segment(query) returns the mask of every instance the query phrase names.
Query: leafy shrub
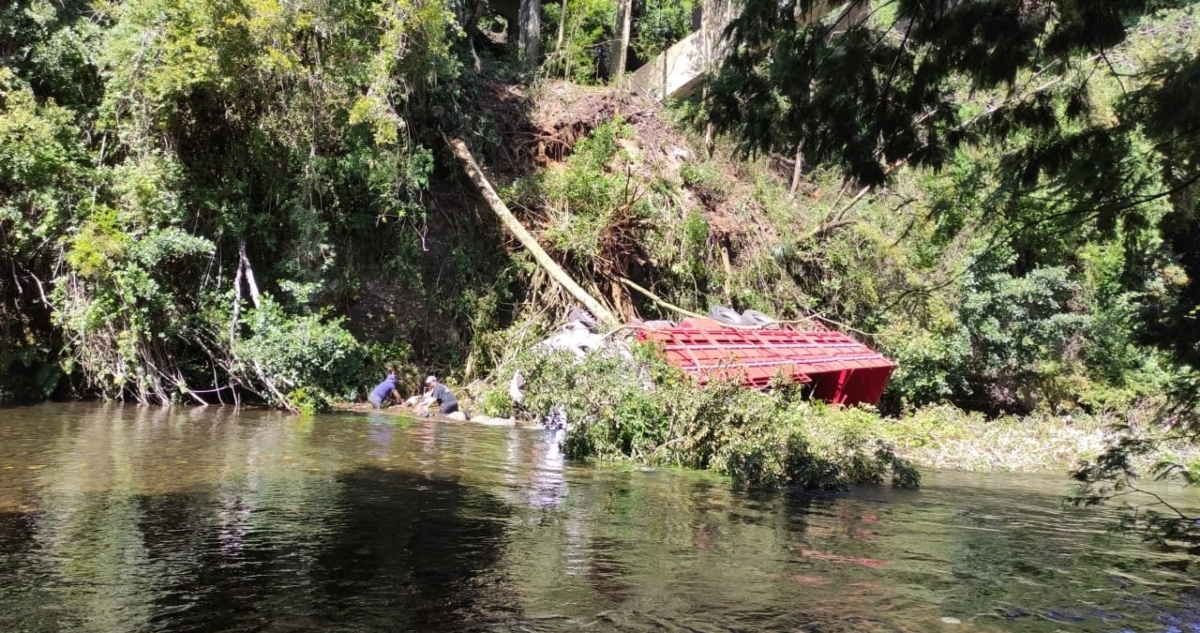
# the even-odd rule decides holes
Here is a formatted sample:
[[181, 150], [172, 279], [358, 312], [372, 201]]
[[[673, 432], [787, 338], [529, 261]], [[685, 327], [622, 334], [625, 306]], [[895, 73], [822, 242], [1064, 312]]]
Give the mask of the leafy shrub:
[[702, 195], [710, 195], [722, 197], [727, 193], [728, 186], [716, 169], [715, 165], [709, 162], [687, 162], [680, 167], [679, 174], [685, 185], [695, 189]]
[[27, 345], [0, 352], [0, 403], [11, 399], [20, 402], [26, 401], [35, 402], [49, 397], [62, 382], [63, 374], [61, 367], [56, 363], [43, 359], [44, 350]]
[[561, 406], [567, 413], [570, 426], [563, 449], [570, 457], [633, 461], [653, 465], [708, 469], [731, 476], [736, 484], [751, 487], [796, 486], [807, 489], [840, 489], [855, 483], [892, 483], [899, 486], [915, 486], [920, 482], [916, 471], [872, 431], [878, 415], [859, 409], [836, 409], [797, 400], [793, 390], [781, 389], [773, 395], [747, 390], [732, 382], [716, 380], [699, 387], [684, 373], [666, 363], [652, 345], [634, 344], [632, 356], [597, 350], [581, 360], [566, 352], [527, 353], [499, 378], [506, 382], [517, 364], [526, 377], [526, 407], [541, 414]]
[[500, 386], [490, 386], [480, 391], [475, 397], [474, 404], [476, 411], [484, 415], [496, 417], [510, 417], [513, 413], [513, 403], [506, 389]]
[[883, 406], [890, 413], [900, 413], [910, 408], [947, 401], [970, 392], [968, 381], [969, 375], [965, 368], [970, 359], [971, 350], [968, 332], [961, 324], [954, 323], [937, 332], [930, 324], [898, 323], [886, 331], [886, 344], [883, 349], [899, 366], [889, 383]]
[[[247, 312], [246, 321], [250, 334], [235, 340], [233, 351], [234, 361], [241, 375], [250, 377], [251, 383], [268, 382], [281, 394], [287, 394], [289, 402], [294, 396], [298, 403], [316, 410], [326, 409], [331, 398], [352, 396], [357, 387], [363, 364], [363, 351], [353, 335], [343, 328], [341, 318], [326, 322], [320, 314], [297, 316], [288, 315], [267, 296], [260, 308]], [[275, 393], [267, 393], [268, 399], [278, 399]]]
[[1073, 309], [1070, 304], [1079, 289], [1066, 267], [1038, 268], [1019, 278], [1004, 272], [976, 274], [968, 285], [960, 316], [970, 333], [975, 397], [983, 399], [982, 404], [1010, 411], [1031, 409], [1042, 403], [1056, 409], [1059, 404], [1050, 398], [1057, 390], [1055, 382], [1066, 373], [1046, 361], [1069, 360], [1074, 352], [1068, 347], [1080, 345], [1083, 333], [1090, 323], [1090, 317]]
[[316, 413], [328, 412], [332, 410], [332, 404], [327, 397], [321, 390], [301, 387], [288, 392], [287, 397], [290, 404], [303, 415], [312, 415]]
[[586, 268], [620, 271], [623, 267], [615, 263], [624, 259], [643, 242], [651, 207], [646, 197], [639, 197], [637, 184], [630, 174], [612, 169], [620, 148], [619, 141], [630, 136], [632, 130], [618, 118], [600, 125], [576, 144], [563, 169], [552, 170], [519, 180], [511, 187], [510, 194], [523, 206], [543, 209], [548, 220], [543, 236], [553, 250], [568, 255]]

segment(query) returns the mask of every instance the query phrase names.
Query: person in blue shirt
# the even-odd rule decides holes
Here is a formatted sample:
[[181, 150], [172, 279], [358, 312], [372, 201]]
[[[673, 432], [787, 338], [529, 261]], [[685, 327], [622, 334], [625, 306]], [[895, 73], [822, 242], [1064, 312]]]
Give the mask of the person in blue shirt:
[[397, 403], [402, 400], [396, 388], [396, 378], [394, 373], [389, 372], [385, 380], [377, 385], [373, 390], [368, 397], [373, 409], [380, 409], [384, 400], [393, 395]]
[[426, 378], [425, 384], [427, 388], [432, 388], [425, 397], [423, 404], [427, 406], [436, 402], [441, 413], [445, 415], [458, 411], [458, 402], [456, 398], [448, 388], [443, 384], [439, 382], [435, 376], [431, 375]]

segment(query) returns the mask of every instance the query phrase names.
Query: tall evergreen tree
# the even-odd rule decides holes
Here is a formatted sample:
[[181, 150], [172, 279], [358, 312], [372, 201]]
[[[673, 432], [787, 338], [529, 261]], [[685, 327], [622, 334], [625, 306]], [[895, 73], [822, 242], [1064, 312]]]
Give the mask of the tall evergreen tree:
[[[820, 3], [810, 0], [748, 0], [728, 29], [730, 51], [709, 92], [710, 118], [721, 130], [733, 134], [746, 154], [777, 152], [788, 155], [800, 147], [807, 165], [834, 164], [863, 184], [881, 184], [900, 163], [940, 168], [954, 151], [966, 145], [991, 144], [1007, 152], [997, 178], [1005, 193], [997, 210], [1010, 229], [1090, 226], [1099, 234], [1140, 231], [1156, 220], [1169, 254], [1191, 279], [1200, 274], [1200, 258], [1195, 247], [1200, 217], [1200, 61], [1195, 50], [1170, 51], [1137, 77], [1122, 78], [1109, 59], [1112, 49], [1126, 39], [1129, 27], [1155, 8], [1155, 3], [1131, 0], [901, 0], [874, 3], [869, 18], [848, 27], [838, 19], [856, 3], [835, 1], [825, 20], [803, 21]], [[1181, 283], [1142, 315], [1145, 337], [1174, 353], [1181, 362], [1200, 368], [1200, 284]], [[1117, 77], [1126, 90], [1110, 112], [1098, 112], [1089, 85], [1098, 79]], [[1144, 213], [1148, 203], [1168, 199], [1172, 211], [1161, 219]], [[1053, 204], [1027, 204], [1033, 196]]]
[[[728, 30], [729, 52], [708, 93], [710, 118], [722, 130], [733, 135], [747, 154], [801, 151], [807, 165], [838, 165], [852, 179], [868, 185], [884, 184], [901, 164], [939, 168], [966, 146], [985, 146], [1001, 153], [991, 210], [997, 233], [1008, 236], [1018, 253], [1020, 242], [1035, 243], [1071, 232], [1075, 244], [1124, 234], [1128, 245], [1127, 288], [1141, 293], [1138, 329], [1143, 340], [1169, 352], [1179, 364], [1179, 393], [1164, 416], [1176, 433], [1200, 442], [1200, 379], [1200, 204], [1200, 47], [1187, 45], [1154, 51], [1154, 61], [1129, 74], [1112, 60], [1141, 19], [1167, 8], [1195, 16], [1195, 3], [1134, 0], [897, 0], [872, 3], [869, 18], [848, 27], [839, 19], [857, 3], [807, 0], [747, 0]], [[1130, 439], [1077, 474], [1099, 497], [1130, 485], [1129, 457], [1148, 446]], [[1151, 527], [1164, 539], [1200, 540], [1191, 517], [1171, 515]], [[1105, 81], [1120, 87], [1116, 98], [1098, 103], [1096, 85]], [[815, 23], [803, 19], [820, 6], [831, 11]], [[1166, 463], [1158, 474], [1188, 472]]]

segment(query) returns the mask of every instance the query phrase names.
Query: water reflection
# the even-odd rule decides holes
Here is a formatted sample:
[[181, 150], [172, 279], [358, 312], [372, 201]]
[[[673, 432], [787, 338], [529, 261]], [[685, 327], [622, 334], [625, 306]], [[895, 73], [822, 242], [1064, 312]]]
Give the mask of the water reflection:
[[541, 432], [372, 416], [291, 417], [267, 412], [62, 405], [0, 410], [0, 631], [371, 631], [376, 630], [611, 631], [923, 631], [950, 630], [1038, 631], [1189, 631], [1196, 625], [1195, 566], [1188, 560], [1164, 557], [1106, 532], [1102, 516], [1060, 508], [1061, 479], [933, 474], [920, 492], [865, 488], [847, 495], [819, 496], [735, 493], [723, 480], [699, 474], [565, 463], [557, 445]]
[[15, 423], [6, 420], [0, 462], [23, 475], [5, 479], [0, 504], [0, 630], [51, 631], [422, 630], [479, 626], [507, 612], [494, 602], [498, 579], [491, 571], [503, 545], [505, 505], [481, 490], [437, 476], [426, 476], [385, 465], [392, 459], [396, 426], [352, 424], [332, 427], [268, 414], [234, 420], [218, 409], [211, 418], [195, 420], [195, 411], [98, 407], [64, 422], [65, 433], [36, 433], [15, 437]]

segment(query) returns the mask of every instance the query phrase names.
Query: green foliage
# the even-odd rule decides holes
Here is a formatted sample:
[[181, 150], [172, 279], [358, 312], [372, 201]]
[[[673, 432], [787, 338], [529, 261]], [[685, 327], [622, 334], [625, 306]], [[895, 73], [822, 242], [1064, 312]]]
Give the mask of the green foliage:
[[303, 415], [310, 415], [332, 411], [332, 405], [328, 396], [318, 389], [307, 387], [302, 387], [289, 391], [287, 395], [287, 404]]
[[619, 152], [618, 140], [630, 137], [630, 128], [618, 120], [602, 124], [577, 143], [564, 168], [536, 175], [517, 182], [512, 189], [518, 202], [530, 207], [541, 207], [553, 215], [544, 235], [554, 249], [570, 256], [580, 262], [591, 262], [608, 253], [609, 248], [629, 248], [621, 241], [628, 236], [623, 229], [636, 227], [648, 212], [647, 200], [636, 197], [636, 184], [627, 173], [621, 173], [612, 169]]
[[927, 328], [909, 322], [893, 325], [886, 333], [887, 346], [886, 351], [899, 365], [889, 384], [887, 399], [893, 412], [905, 411], [912, 407], [933, 403], [961, 401], [963, 395], [971, 393], [972, 376], [966, 371], [971, 359], [970, 337], [964, 328], [955, 323], [943, 329]]
[[[747, 390], [726, 381], [713, 381], [699, 388], [685, 374], [665, 363], [653, 346], [635, 344], [632, 356], [597, 351], [580, 360], [567, 352], [528, 353], [511, 364], [526, 376], [525, 407], [543, 414], [559, 406], [567, 413], [570, 428], [563, 447], [568, 456], [712, 470], [729, 475], [740, 485], [755, 487], [795, 486], [810, 489], [840, 489], [852, 483], [891, 483], [902, 486], [915, 486], [920, 482], [915, 470], [870, 431], [876, 415], [860, 410], [833, 409], [788, 398], [789, 389], [774, 397]], [[484, 398], [494, 410], [502, 410], [501, 395], [496, 391]]]
[[15, 77], [9, 69], [0, 65], [0, 192], [0, 227], [5, 237], [0, 243], [0, 255], [15, 266], [19, 263], [23, 271], [38, 270], [37, 260], [48, 256], [46, 241], [58, 237], [66, 229], [70, 215], [85, 193], [91, 174], [90, 161], [76, 134], [73, 123], [74, 113], [51, 103], [40, 103], [27, 83]]
[[53, 3], [42, 0], [22, 1], [7, 3], [0, 12], [0, 74], [10, 72], [31, 86], [39, 99], [48, 100], [79, 114], [95, 106], [101, 97], [102, 87], [95, 58], [104, 23], [96, 14], [91, 4], [84, 2], [69, 2]]
[[59, 343], [51, 324], [52, 271], [59, 254], [57, 242], [70, 227], [73, 210], [86, 198], [89, 180], [94, 177], [92, 165], [74, 125], [75, 113], [52, 102], [39, 100], [29, 83], [16, 75], [0, 58], [0, 266], [7, 272], [0, 281], [0, 390], [12, 397], [35, 400], [45, 397], [59, 385], [61, 374], [54, 351]]
[[635, 55], [643, 61], [648, 61], [671, 46], [691, 32], [693, 11], [696, 7], [696, 0], [671, 0], [635, 3], [633, 10], [634, 16], [633, 24], [634, 34], [631, 39], [631, 46]]
[[53, 319], [67, 337], [67, 349], [90, 385], [108, 397], [119, 397], [128, 392], [143, 401], [151, 397], [161, 400], [182, 381], [177, 358], [165, 351], [176, 341], [205, 335], [214, 325], [198, 322], [196, 297], [178, 297], [170, 291], [179, 274], [196, 256], [210, 255], [216, 246], [210, 241], [182, 229], [183, 214], [177, 192], [179, 176], [178, 166], [169, 156], [154, 153], [106, 171], [109, 199], [116, 207], [93, 206], [76, 218], [79, 224], [74, 237], [68, 242], [65, 257], [71, 272], [56, 283], [52, 296], [56, 309]]
[[[544, 64], [545, 68], [554, 75], [585, 84], [601, 82], [608, 72], [605, 63], [606, 49], [613, 36], [617, 7], [615, 0], [567, 0], [564, 23], [562, 4], [556, 3], [546, 5], [542, 9], [547, 17], [547, 23], [555, 25], [555, 29], [543, 28], [546, 39], [542, 44], [542, 50], [550, 51]], [[560, 27], [564, 35], [560, 46], [556, 38]]]
[[1070, 375], [1055, 367], [1047, 367], [1047, 359], [1077, 360], [1084, 332], [1090, 325], [1089, 317], [1071, 310], [1069, 304], [1078, 290], [1066, 269], [1059, 267], [1037, 269], [1020, 278], [1004, 273], [976, 273], [966, 284], [967, 293], [960, 309], [960, 316], [969, 333], [972, 349], [971, 362], [979, 365], [973, 374], [979, 382], [972, 387], [975, 391], [992, 390], [985, 400], [995, 406], [1028, 410], [1034, 393], [1040, 393], [1040, 400], [1053, 407], [1057, 406], [1050, 382]]
[[[260, 285], [279, 292], [298, 312], [333, 303], [337, 292], [353, 293], [359, 268], [407, 254], [394, 235], [426, 220], [422, 198], [435, 172], [424, 108], [435, 95], [447, 106], [457, 97], [438, 86], [456, 80], [459, 64], [450, 47], [459, 32], [450, 4], [440, 0], [283, 4], [267, 0], [239, 4], [140, 0], [92, 5], [21, 2], [0, 10], [0, 198], [0, 263], [14, 272], [15, 285], [0, 284], [0, 343], [61, 363], [85, 391], [146, 402], [175, 400], [225, 373], [252, 391], [268, 391], [256, 376], [245, 374], [229, 336], [230, 286], [239, 258], [237, 244], [244, 241]], [[317, 380], [292, 388], [330, 391], [327, 377], [290, 370], [279, 376], [285, 381]], [[364, 248], [361, 244], [383, 236], [385, 248]], [[317, 326], [294, 323], [297, 336]], [[391, 219], [394, 228], [382, 235], [378, 227]], [[351, 393], [340, 383], [336, 395]]]
[[36, 402], [50, 397], [59, 386], [63, 379], [63, 372], [57, 363], [46, 360], [46, 350], [28, 345], [0, 350], [0, 403], [11, 400], [19, 402]]
[[[961, 170], [963, 153], [981, 149], [985, 160], [975, 188], [958, 191], [993, 217], [1020, 260], [1013, 271], [1019, 277], [1036, 268], [1070, 265], [1079, 245], [1123, 234], [1131, 268], [1125, 282], [1135, 290], [1150, 277], [1154, 262], [1174, 261], [1189, 277], [1197, 270], [1194, 243], [1200, 181], [1196, 109], [1179, 105], [1197, 102], [1199, 61], [1192, 6], [1156, 13], [1156, 5], [1137, 2], [1110, 2], [1080, 10], [1073, 1], [1047, 2], [1032, 10], [1007, 2], [966, 3], [948, 7], [906, 2], [862, 20], [830, 37], [836, 20], [853, 11], [848, 4], [754, 2], [749, 2], [731, 26], [732, 47], [709, 93], [710, 116], [720, 128], [734, 133], [744, 153], [793, 153], [800, 147], [807, 164], [836, 165], [857, 181], [877, 185], [895, 179], [897, 163]], [[1149, 298], [1140, 318], [1144, 338], [1196, 366], [1194, 315], [1200, 294], [1193, 285], [1177, 285]], [[951, 203], [935, 209], [952, 226], [962, 226], [964, 205]], [[806, 23], [794, 20], [796, 8], [829, 10], [828, 16]], [[1169, 252], [1155, 252], [1144, 238], [1156, 224]]]
[[[341, 319], [327, 320], [316, 314], [297, 316], [286, 315], [282, 308], [268, 297], [264, 297], [263, 306], [247, 313], [245, 322], [248, 333], [234, 341], [233, 358], [235, 371], [247, 376], [255, 376], [271, 385], [281, 394], [285, 394], [292, 405], [303, 409], [328, 410], [329, 400], [351, 398], [357, 390], [363, 367], [363, 350], [353, 336], [343, 328]], [[277, 398], [277, 394], [268, 394], [268, 399]]]
[[514, 415], [513, 401], [502, 385], [485, 387], [476, 398], [473, 403], [476, 411], [483, 415], [495, 417], [509, 417]]
[[720, 197], [726, 195], [725, 184], [717, 172], [714, 164], [706, 162], [688, 162], [680, 167], [679, 174], [685, 185], [697, 191], [699, 195], [707, 195]]

